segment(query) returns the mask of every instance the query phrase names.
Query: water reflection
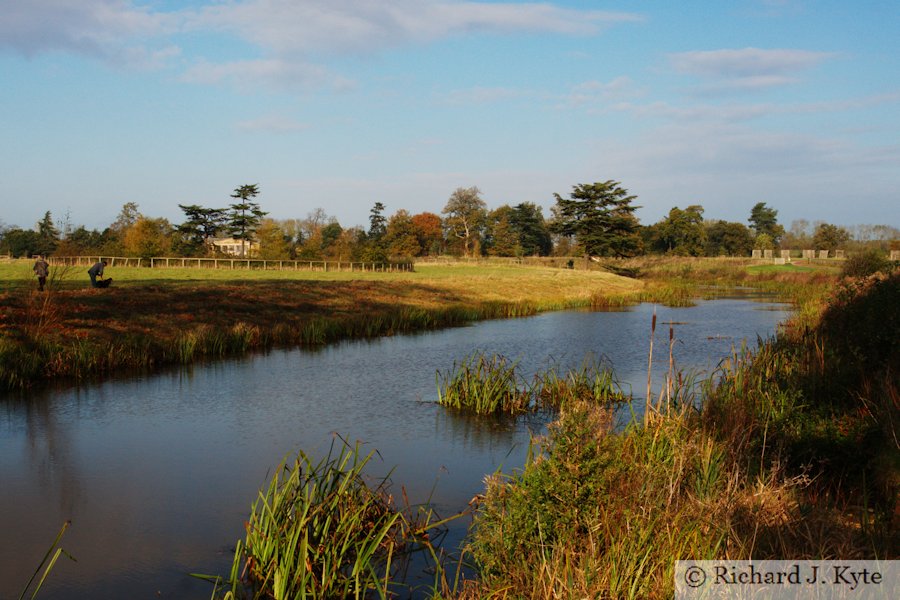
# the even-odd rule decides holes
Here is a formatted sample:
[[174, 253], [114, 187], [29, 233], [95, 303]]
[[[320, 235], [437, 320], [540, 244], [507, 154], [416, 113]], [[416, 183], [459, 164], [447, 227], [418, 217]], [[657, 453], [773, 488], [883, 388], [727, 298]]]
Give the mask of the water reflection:
[[[165, 598], [209, 598], [209, 586], [185, 575], [190, 572], [225, 573], [251, 503], [279, 460], [301, 449], [316, 457], [327, 452], [335, 432], [378, 452], [371, 474], [381, 477], [393, 469], [392, 481], [406, 490], [412, 503], [432, 501], [444, 515], [460, 509], [483, 488], [482, 477], [502, 467], [507, 470], [522, 466], [533, 435], [541, 431], [545, 419], [483, 420], [448, 412], [435, 405], [435, 376], [474, 351], [496, 352], [518, 361], [524, 378], [551, 365], [578, 367], [588, 354], [610, 360], [623, 384], [640, 396], [646, 388], [647, 349], [652, 306], [644, 305], [622, 313], [563, 312], [412, 335], [336, 344], [314, 352], [278, 350], [242, 359], [195, 366], [191, 369], [35, 394], [26, 400], [6, 399], [0, 412], [0, 546], [0, 597], [16, 597], [65, 519], [74, 521], [62, 545], [78, 558], [78, 563], [59, 562], [41, 596], [49, 598], [116, 598], [154, 595]], [[657, 308], [659, 320], [675, 322], [677, 364], [708, 371], [742, 339], [770, 335], [785, 312], [759, 309], [775, 306], [728, 298], [686, 309]], [[668, 345], [658, 336], [656, 364], [667, 362]], [[465, 532], [466, 523], [457, 523], [449, 539], [458, 540]]]

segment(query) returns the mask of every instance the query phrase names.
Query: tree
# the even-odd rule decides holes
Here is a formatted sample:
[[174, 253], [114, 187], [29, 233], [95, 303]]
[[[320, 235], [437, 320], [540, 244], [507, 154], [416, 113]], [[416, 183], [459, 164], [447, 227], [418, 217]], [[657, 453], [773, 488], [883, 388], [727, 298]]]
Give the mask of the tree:
[[487, 254], [494, 256], [520, 256], [524, 253], [519, 241], [519, 235], [511, 222], [513, 210], [509, 205], [504, 205], [490, 212], [487, 217], [485, 235], [485, 247]]
[[54, 223], [50, 211], [47, 211], [42, 219], [36, 224], [37, 236], [37, 246], [32, 249], [32, 254], [48, 255], [54, 252], [60, 240], [59, 232]]
[[558, 194], [554, 194], [556, 201], [556, 220], [552, 227], [555, 232], [568, 237], [575, 237], [586, 254], [591, 257], [602, 256], [629, 257], [641, 253], [641, 240], [638, 234], [639, 224], [633, 213], [638, 207], [631, 204], [637, 197], [628, 195], [628, 191], [621, 187], [619, 182], [609, 180], [590, 184], [581, 184], [575, 185], [569, 199], [564, 199]]
[[551, 235], [543, 215], [541, 207], [533, 203], [525, 202], [514, 206], [510, 218], [510, 222], [518, 237], [518, 243], [524, 255], [535, 256], [545, 256], [549, 255], [553, 247]]
[[290, 236], [286, 234], [276, 221], [272, 219], [263, 219], [256, 231], [256, 236], [260, 246], [259, 253], [259, 257], [265, 260], [282, 260], [290, 258], [291, 250]]
[[123, 235], [125, 231], [135, 223], [141, 215], [139, 211], [139, 207], [137, 203], [133, 202], [126, 202], [123, 206], [115, 221], [111, 224], [110, 228], [119, 236]]
[[186, 205], [178, 204], [179, 208], [185, 213], [186, 220], [176, 228], [182, 239], [183, 245], [183, 254], [193, 254], [199, 251], [206, 251], [209, 247], [209, 240], [218, 236], [225, 227], [226, 217], [226, 208], [208, 208], [197, 205]]
[[76, 228], [70, 230], [68, 234], [57, 245], [55, 254], [59, 256], [75, 256], [87, 254], [92, 254], [96, 255], [103, 254], [100, 250], [105, 241], [104, 237], [98, 230], [87, 230], [82, 224]]
[[149, 258], [167, 255], [171, 248], [171, 236], [172, 228], [169, 222], [165, 219], [160, 218], [156, 219], [140, 216], [123, 234], [122, 243], [127, 255], [143, 258]]
[[[296, 253], [298, 258], [309, 260], [320, 260], [326, 256], [330, 256], [331, 252], [328, 248], [340, 234], [341, 228], [334, 217], [329, 217], [323, 208], [317, 208], [307, 214], [304, 219], [296, 221], [290, 221], [293, 234], [297, 244]], [[327, 228], [331, 228], [331, 232], [326, 235]], [[338, 231], [333, 231], [336, 226]]]
[[809, 231], [809, 222], [805, 219], [796, 219], [791, 222], [790, 229], [786, 232], [782, 238], [782, 247], [795, 248], [809, 249], [812, 243]]
[[46, 211], [44, 216], [37, 224], [38, 235], [42, 242], [43, 247], [39, 251], [40, 254], [45, 255], [52, 253], [60, 239], [60, 235], [59, 231], [55, 225], [50, 211]]
[[754, 249], [770, 250], [774, 249], [775, 243], [773, 239], [769, 234], [765, 233], [760, 233], [755, 237], [754, 244]]
[[364, 232], [358, 239], [360, 246], [357, 251], [357, 255], [362, 262], [385, 262], [388, 258], [388, 254], [385, 242], [386, 225], [387, 221], [383, 214], [384, 208], [384, 204], [380, 202], [376, 202], [371, 210], [369, 219], [370, 225], [368, 232]]
[[442, 225], [440, 217], [434, 213], [424, 212], [412, 216], [411, 220], [418, 239], [422, 254], [427, 255], [437, 255], [443, 252], [444, 241]]
[[26, 230], [16, 227], [11, 227], [3, 232], [2, 241], [0, 248], [14, 257], [29, 257], [38, 253], [37, 250], [41, 244], [41, 240], [37, 232], [32, 230]]
[[768, 235], [774, 244], [777, 244], [784, 234], [784, 228], [777, 223], [777, 210], [767, 207], [764, 202], [759, 202], [752, 208], [750, 217], [748, 221], [757, 235], [764, 234]]
[[324, 254], [328, 259], [342, 261], [350, 260], [354, 255], [357, 249], [357, 230], [353, 228], [346, 229], [342, 228], [337, 222], [328, 225], [322, 229], [324, 239], [331, 239], [327, 232], [330, 228], [334, 227], [333, 231], [337, 232], [337, 236], [328, 245], [324, 246]]
[[706, 230], [703, 224], [703, 207], [699, 205], [692, 205], [683, 210], [676, 206], [671, 209], [668, 216], [653, 227], [653, 242], [656, 249], [666, 253], [684, 256], [700, 256], [704, 254], [706, 239]]
[[329, 249], [333, 247], [340, 239], [343, 232], [343, 229], [336, 219], [332, 221], [320, 229], [321, 245], [322, 252], [328, 253]]
[[258, 184], [246, 184], [235, 189], [231, 196], [238, 201], [230, 205], [226, 223], [227, 229], [234, 239], [241, 240], [241, 256], [247, 256], [244, 241], [252, 240], [261, 220], [267, 213], [261, 210], [258, 204], [252, 200], [259, 194]]
[[369, 219], [370, 223], [368, 234], [369, 240], [378, 241], [386, 234], [387, 219], [384, 217], [383, 212], [385, 208], [384, 204], [380, 202], [376, 202], [371, 210]]
[[850, 234], [846, 229], [827, 223], [821, 223], [817, 225], [812, 241], [814, 248], [826, 250], [844, 249], [845, 245], [850, 241]]
[[384, 241], [389, 256], [396, 257], [410, 258], [420, 255], [421, 249], [416, 230], [413, 224], [412, 218], [406, 210], [401, 209], [396, 212], [387, 223]]
[[480, 196], [481, 192], [477, 187], [473, 186], [468, 188], [457, 188], [451, 195], [441, 214], [447, 215], [445, 225], [449, 233], [463, 242], [463, 256], [472, 256], [480, 240], [487, 212], [485, 203]]
[[751, 230], [742, 223], [717, 220], [718, 221], [706, 222], [706, 246], [705, 255], [710, 256], [749, 256], [752, 252], [754, 245], [754, 238]]

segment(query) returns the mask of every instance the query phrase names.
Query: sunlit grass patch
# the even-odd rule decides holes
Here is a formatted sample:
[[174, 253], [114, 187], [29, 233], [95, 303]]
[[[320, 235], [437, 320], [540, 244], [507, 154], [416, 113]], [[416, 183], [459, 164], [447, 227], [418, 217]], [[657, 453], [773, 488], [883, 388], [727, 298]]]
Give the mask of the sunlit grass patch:
[[[51, 277], [58, 278], [52, 294], [37, 296], [30, 275], [31, 261], [0, 263], [0, 282], [4, 309], [0, 335], [5, 355], [16, 357], [0, 370], [0, 385], [8, 389], [27, 387], [42, 378], [82, 378], [100, 376], [114, 371], [141, 370], [233, 355], [274, 346], [320, 345], [343, 339], [388, 335], [452, 326], [483, 319], [521, 317], [544, 311], [587, 306], [599, 290], [615, 291], [636, 288], [642, 284], [605, 273], [502, 265], [466, 266], [423, 266], [413, 273], [222, 270], [190, 268], [110, 268], [114, 286], [105, 290], [90, 289], [86, 274], [74, 268], [51, 269]], [[44, 364], [39, 376], [30, 365]]]

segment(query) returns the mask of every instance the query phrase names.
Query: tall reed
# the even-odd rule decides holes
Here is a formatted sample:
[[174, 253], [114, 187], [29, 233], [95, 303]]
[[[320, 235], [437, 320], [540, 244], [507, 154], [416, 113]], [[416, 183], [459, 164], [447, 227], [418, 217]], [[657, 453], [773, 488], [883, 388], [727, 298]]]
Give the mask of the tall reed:
[[630, 395], [623, 391], [610, 366], [590, 357], [586, 357], [579, 367], [569, 369], [562, 373], [559, 365], [553, 365], [548, 369], [535, 374], [531, 391], [537, 398], [534, 406], [557, 411], [572, 403], [583, 402], [598, 406], [609, 406], [630, 401]]
[[451, 370], [445, 373], [437, 372], [436, 377], [438, 403], [449, 408], [470, 412], [480, 415], [516, 414], [540, 410], [559, 410], [566, 405], [578, 401], [585, 401], [602, 406], [627, 401], [631, 398], [622, 391], [611, 369], [600, 361], [585, 358], [580, 367], [562, 373], [558, 364], [535, 374], [529, 384], [517, 372], [518, 363], [510, 360], [505, 356], [478, 351], [454, 364]]
[[480, 415], [507, 413], [513, 414], [527, 411], [531, 405], [531, 396], [527, 390], [521, 388], [521, 383], [516, 373], [516, 363], [500, 355], [488, 355], [482, 352], [477, 352], [454, 364], [452, 371], [445, 374], [438, 372], [436, 376], [439, 404], [453, 409], [470, 411]]
[[[33, 600], [37, 597], [39, 592], [59, 558], [63, 555], [73, 561], [77, 560], [59, 545], [64, 534], [72, 522], [67, 520], [62, 526], [53, 542], [20, 594], [17, 600], [23, 600], [27, 595], [32, 585], [37, 581], [36, 585], [30, 596], [31, 600]], [[38, 580], [37, 578], [43, 568], [43, 573]]]
[[252, 507], [245, 540], [238, 542], [231, 572], [229, 594], [234, 598], [308, 598], [313, 599], [391, 597], [402, 584], [397, 577], [405, 558], [415, 551], [428, 550], [435, 556], [428, 534], [451, 519], [438, 520], [432, 510], [401, 509], [395, 505], [388, 476], [369, 484], [365, 471], [375, 452], [364, 455], [359, 444], [352, 447], [341, 440], [332, 446], [326, 457], [318, 461], [301, 451], [294, 458], [283, 462]]

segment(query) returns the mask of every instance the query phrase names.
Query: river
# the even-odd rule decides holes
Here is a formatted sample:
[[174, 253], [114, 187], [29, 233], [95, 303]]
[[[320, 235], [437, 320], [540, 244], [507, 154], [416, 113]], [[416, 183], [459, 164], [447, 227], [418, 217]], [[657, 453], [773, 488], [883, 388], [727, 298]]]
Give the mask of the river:
[[[210, 598], [211, 587], [187, 573], [227, 574], [251, 504], [280, 459], [300, 449], [317, 456], [327, 452], [334, 433], [379, 453], [369, 470], [375, 475], [391, 474], [395, 488], [405, 487], [413, 503], [429, 499], [444, 516], [461, 509], [481, 489], [484, 476], [500, 467], [509, 470], [523, 465], [531, 435], [542, 426], [531, 419], [508, 423], [460, 417], [436, 405], [435, 375], [477, 350], [501, 354], [518, 361], [523, 376], [553, 364], [577, 367], [589, 354], [611, 362], [623, 386], [641, 398], [645, 392], [651, 313], [658, 312], [656, 390], [668, 356], [668, 323], [674, 323], [677, 366], [709, 372], [744, 339], [754, 348], [758, 336], [767, 338], [786, 317], [788, 306], [757, 298], [731, 297], [700, 302], [693, 308], [669, 308], [647, 304], [613, 312], [565, 311], [417, 334], [338, 343], [316, 350], [279, 350], [140, 377], [130, 377], [0, 399], [0, 598], [17, 597], [65, 520], [73, 521], [61, 544], [78, 562], [61, 558], [41, 592], [41, 599]], [[464, 534], [466, 523], [456, 524], [447, 539], [457, 540]]]

